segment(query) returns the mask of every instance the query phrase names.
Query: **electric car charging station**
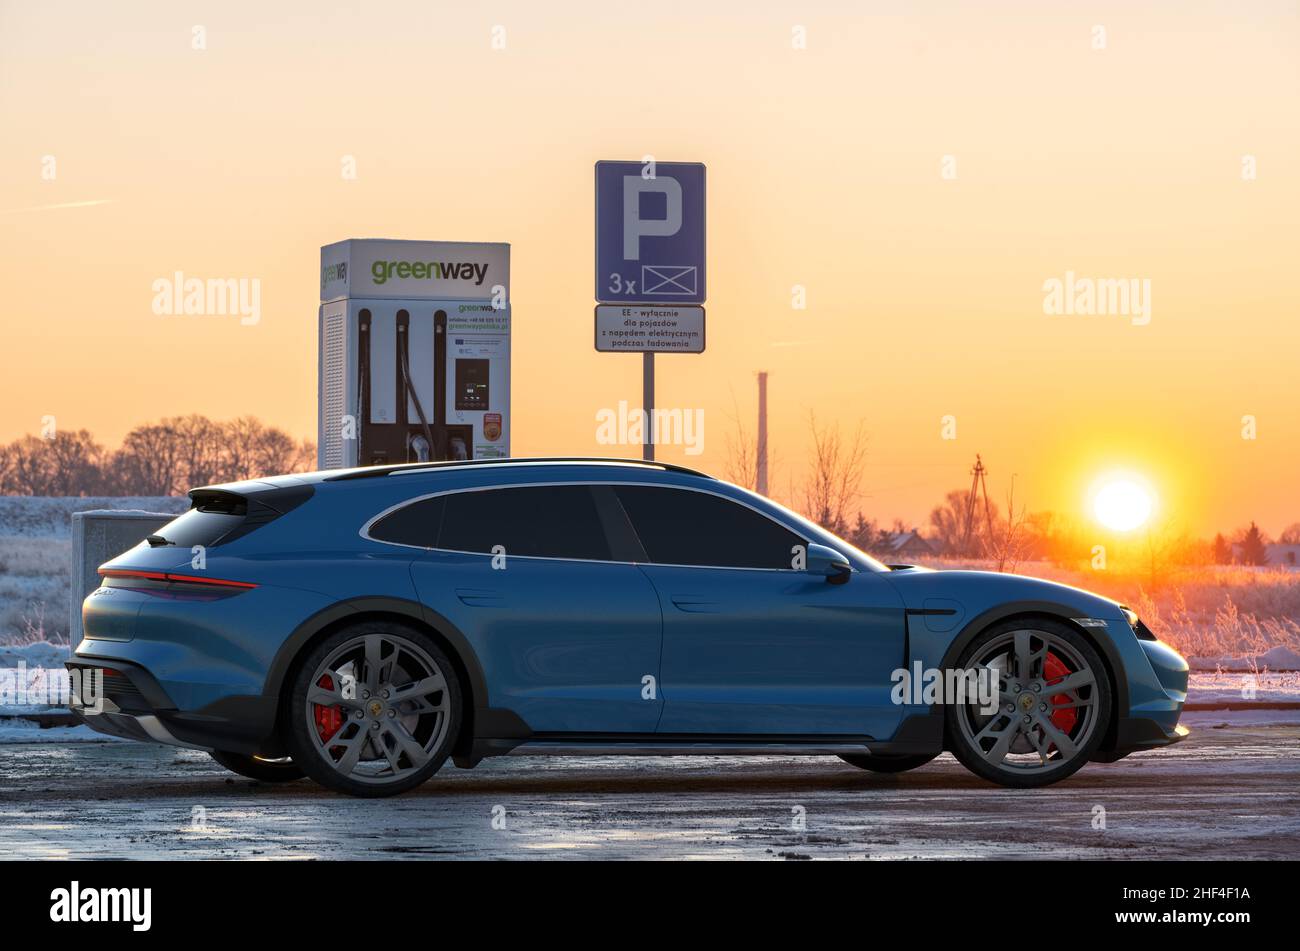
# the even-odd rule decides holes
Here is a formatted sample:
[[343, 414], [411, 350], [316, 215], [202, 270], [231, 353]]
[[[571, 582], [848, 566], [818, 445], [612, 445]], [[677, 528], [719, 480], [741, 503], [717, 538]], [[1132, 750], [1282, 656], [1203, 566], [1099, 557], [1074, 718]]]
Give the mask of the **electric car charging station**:
[[332, 468], [429, 461], [502, 458], [510, 455], [510, 349], [509, 244], [373, 239], [350, 239], [321, 247], [318, 388], [318, 466]]

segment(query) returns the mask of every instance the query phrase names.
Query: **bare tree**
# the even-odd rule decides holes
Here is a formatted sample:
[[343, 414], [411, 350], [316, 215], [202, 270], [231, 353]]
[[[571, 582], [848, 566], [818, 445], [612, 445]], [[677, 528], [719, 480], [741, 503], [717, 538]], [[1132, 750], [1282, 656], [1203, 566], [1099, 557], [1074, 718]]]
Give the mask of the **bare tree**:
[[49, 482], [49, 462], [46, 450], [45, 441], [35, 436], [27, 435], [11, 443], [7, 449], [7, 459], [9, 491], [19, 495], [44, 495]]
[[284, 471], [288, 472], [305, 472], [314, 471], [317, 467], [317, 447], [314, 441], [305, 439], [298, 444], [297, 449], [291, 463], [290, 467]]
[[5, 447], [0, 471], [3, 477], [3, 488], [6, 493], [39, 496], [88, 494], [98, 488], [103, 449], [86, 430], [71, 432], [60, 432], [48, 438], [25, 436]]
[[848, 534], [847, 514], [855, 500], [860, 496], [867, 456], [867, 440], [864, 421], [859, 421], [850, 439], [842, 438], [838, 425], [820, 427], [814, 412], [809, 411], [810, 429], [813, 439], [813, 457], [810, 471], [806, 477], [801, 491], [803, 514], [839, 535]]
[[994, 561], [998, 572], [1014, 571], [1023, 557], [1029, 540], [1025, 528], [1026, 516], [1024, 506], [1017, 513], [1014, 503], [1014, 475], [1007, 496], [1007, 517], [994, 522], [983, 541], [985, 555]]
[[[959, 489], [948, 492], [942, 504], [933, 508], [930, 514], [930, 522], [934, 537], [945, 552], [962, 555], [979, 555], [985, 546], [977, 534], [963, 550], [966, 517], [970, 502], [970, 489]], [[998, 512], [996, 504], [990, 503], [989, 510], [990, 516], [996, 523]], [[986, 526], [985, 535], [989, 534]]]
[[156, 496], [171, 495], [178, 492], [182, 465], [179, 441], [173, 428], [162, 423], [139, 426], [131, 430], [124, 439], [123, 444], [113, 458], [113, 475], [120, 491], [125, 494]]
[[156, 496], [180, 494], [195, 486], [315, 469], [316, 448], [311, 440], [296, 441], [283, 431], [248, 417], [222, 423], [194, 414], [134, 427], [117, 450], [108, 454], [87, 430], [60, 432], [46, 439], [28, 435], [0, 448], [0, 494], [54, 496], [105, 494]]
[[757, 435], [744, 424], [733, 390], [732, 396], [733, 410], [730, 420], [731, 426], [726, 435], [723, 475], [729, 481], [752, 490], [757, 489]]
[[188, 416], [168, 419], [162, 422], [173, 432], [176, 442], [175, 452], [177, 460], [179, 484], [176, 488], [182, 492], [191, 487], [225, 481], [222, 466], [223, 445], [220, 425], [202, 415], [192, 414]]

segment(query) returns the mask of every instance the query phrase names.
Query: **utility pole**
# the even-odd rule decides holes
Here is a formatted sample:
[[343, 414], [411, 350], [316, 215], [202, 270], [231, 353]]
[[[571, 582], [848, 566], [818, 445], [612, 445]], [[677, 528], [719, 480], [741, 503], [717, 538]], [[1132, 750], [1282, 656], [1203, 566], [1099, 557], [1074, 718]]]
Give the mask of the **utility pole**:
[[960, 547], [963, 553], [968, 553], [974, 525], [976, 500], [978, 492], [982, 492], [987, 527], [991, 537], [993, 529], [993, 520], [987, 490], [986, 477], [987, 471], [978, 452], [975, 465], [971, 470], [972, 478], [972, 484], [967, 498], [962, 537]]
[[768, 373], [761, 370], [758, 374], [758, 408], [756, 478], [756, 489], [759, 494], [766, 497], [768, 493], [768, 449], [767, 426], [767, 383]]

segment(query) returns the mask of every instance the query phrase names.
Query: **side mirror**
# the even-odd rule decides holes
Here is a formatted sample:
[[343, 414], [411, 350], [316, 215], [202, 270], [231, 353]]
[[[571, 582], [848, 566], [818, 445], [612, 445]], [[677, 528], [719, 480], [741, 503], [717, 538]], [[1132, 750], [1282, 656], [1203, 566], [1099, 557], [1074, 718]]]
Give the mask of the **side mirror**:
[[852, 568], [846, 557], [837, 551], [824, 545], [812, 543], [808, 545], [806, 555], [806, 569], [808, 573], [825, 577], [828, 583], [839, 584], [847, 582], [852, 572]]

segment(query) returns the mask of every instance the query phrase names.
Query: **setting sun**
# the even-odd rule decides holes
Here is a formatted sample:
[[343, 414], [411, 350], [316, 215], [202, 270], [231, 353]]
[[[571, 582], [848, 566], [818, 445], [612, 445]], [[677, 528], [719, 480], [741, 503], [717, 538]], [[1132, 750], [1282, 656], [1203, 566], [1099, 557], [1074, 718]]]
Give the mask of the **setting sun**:
[[1116, 531], [1129, 531], [1140, 527], [1148, 521], [1153, 507], [1152, 492], [1136, 481], [1126, 478], [1113, 478], [1102, 483], [1093, 500], [1093, 512], [1098, 521], [1106, 527]]

